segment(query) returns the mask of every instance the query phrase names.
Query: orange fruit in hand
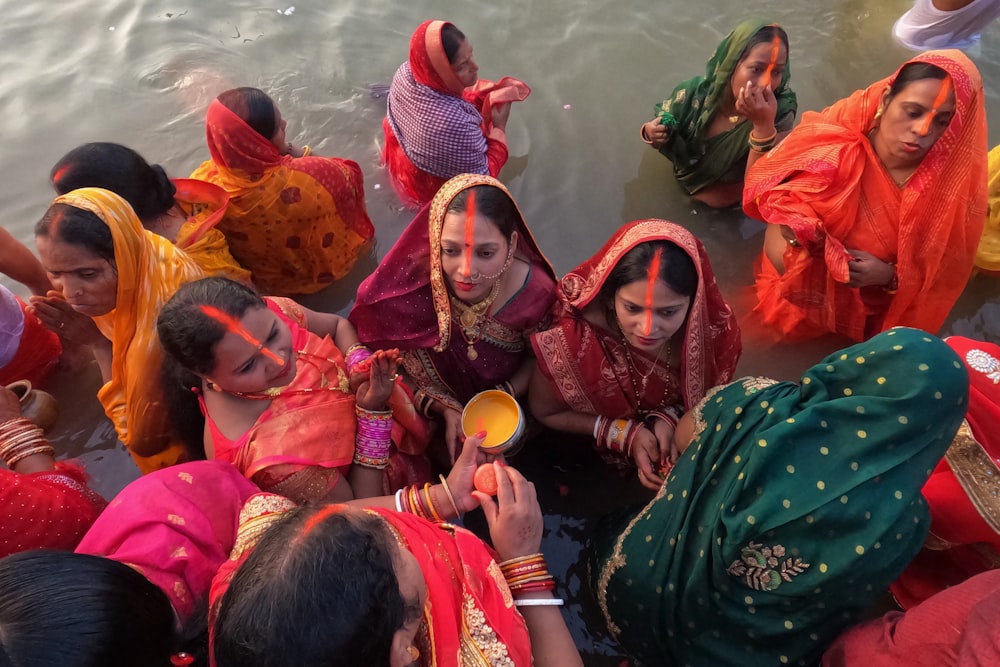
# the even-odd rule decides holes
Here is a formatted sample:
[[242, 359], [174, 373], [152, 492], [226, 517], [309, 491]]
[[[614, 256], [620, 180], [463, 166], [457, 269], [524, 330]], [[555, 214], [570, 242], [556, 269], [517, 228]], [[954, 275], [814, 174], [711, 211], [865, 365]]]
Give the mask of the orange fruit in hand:
[[477, 468], [474, 475], [474, 485], [476, 490], [494, 497], [498, 490], [498, 483], [493, 463], [484, 463]]

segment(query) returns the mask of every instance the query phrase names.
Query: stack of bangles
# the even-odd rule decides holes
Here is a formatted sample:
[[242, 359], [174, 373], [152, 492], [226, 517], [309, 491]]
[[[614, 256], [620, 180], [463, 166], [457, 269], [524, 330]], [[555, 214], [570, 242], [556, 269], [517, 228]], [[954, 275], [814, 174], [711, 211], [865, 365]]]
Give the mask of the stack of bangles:
[[644, 422], [650, 430], [653, 430], [656, 422], [661, 421], [665, 422], [676, 428], [683, 410], [676, 406], [665, 406], [654, 410], [649, 411], [645, 416]]
[[553, 598], [529, 599], [517, 599], [518, 595], [536, 592], [552, 592], [555, 587], [554, 579], [548, 569], [545, 559], [541, 553], [536, 553], [529, 555], [504, 561], [498, 564], [501, 571], [515, 600], [515, 605], [520, 606], [553, 605], [562, 605], [564, 600]]
[[594, 430], [595, 446], [599, 451], [603, 450], [621, 454], [628, 458], [631, 458], [632, 445], [640, 429], [644, 428], [644, 424], [640, 421], [621, 418], [617, 419], [602, 416], [598, 416], [595, 422]]
[[361, 343], [357, 343], [349, 347], [345, 356], [345, 360], [349, 373], [367, 372], [367, 366], [361, 365], [371, 357], [373, 353], [368, 347]]
[[27, 418], [21, 417], [5, 421], [0, 426], [0, 456], [10, 470], [19, 462], [27, 457], [39, 454], [54, 456], [55, 451], [44, 436], [43, 429]]
[[[445, 521], [435, 504], [431, 492], [433, 486], [429, 483], [425, 483], [422, 488], [417, 485], [408, 486], [397, 491], [395, 495], [396, 511], [413, 514], [426, 520], [441, 523]], [[448, 497], [456, 518], [461, 515], [444, 475], [439, 475], [442, 487]]]
[[[456, 399], [449, 397], [444, 397], [440, 398], [431, 395], [423, 389], [418, 389], [414, 394], [413, 401], [414, 407], [419, 413], [428, 418], [433, 418], [434, 414], [433, 407], [435, 403], [440, 403], [444, 406], [455, 410], [461, 413], [464, 407]], [[498, 389], [504, 390], [502, 387], [498, 386]]]
[[388, 465], [391, 446], [391, 434], [393, 423], [391, 411], [370, 411], [356, 405], [357, 425], [353, 463], [366, 467], [382, 470]]
[[776, 129], [770, 136], [762, 139], [755, 137], [752, 130], [749, 135], [749, 141], [750, 149], [756, 152], [763, 153], [770, 151], [776, 145], [777, 131]]

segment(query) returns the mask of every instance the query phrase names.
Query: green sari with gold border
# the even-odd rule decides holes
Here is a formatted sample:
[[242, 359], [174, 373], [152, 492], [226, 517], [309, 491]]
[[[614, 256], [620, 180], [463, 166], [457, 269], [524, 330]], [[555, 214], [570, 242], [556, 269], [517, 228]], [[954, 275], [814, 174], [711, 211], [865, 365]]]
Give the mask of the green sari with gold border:
[[[655, 105], [655, 113], [670, 130], [669, 139], [659, 151], [672, 161], [676, 179], [690, 196], [712, 183], [726, 180], [730, 172], [737, 171], [741, 181], [749, 150], [749, 136], [753, 124], [746, 120], [728, 131], [707, 139], [701, 138], [724, 99], [730, 79], [747, 44], [757, 32], [771, 24], [749, 19], [738, 25], [718, 46], [714, 54], [707, 64], [705, 76], [699, 76], [680, 83], [666, 100]], [[779, 106], [774, 120], [779, 133], [792, 129], [797, 106], [796, 95], [789, 87], [790, 57], [780, 85], [774, 92]]]
[[749, 377], [712, 391], [695, 410], [695, 436], [655, 498], [592, 561], [593, 586], [611, 632], [628, 652], [646, 665], [811, 665], [819, 659], [823, 649], [881, 595], [923, 545], [930, 519], [920, 489], [950, 443], [965, 414], [968, 398], [968, 375], [954, 352], [940, 340], [916, 329], [896, 328], [828, 357], [805, 373], [800, 384]]

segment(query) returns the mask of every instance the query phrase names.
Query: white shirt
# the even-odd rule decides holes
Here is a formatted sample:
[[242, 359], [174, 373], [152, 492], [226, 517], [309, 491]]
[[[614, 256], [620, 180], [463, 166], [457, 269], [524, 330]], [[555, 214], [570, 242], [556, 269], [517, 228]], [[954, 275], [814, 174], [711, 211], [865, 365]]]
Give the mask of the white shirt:
[[1000, 0], [975, 0], [965, 7], [950, 11], [943, 11], [933, 6], [932, 0], [916, 0], [914, 6], [897, 20], [893, 28], [893, 35], [897, 42], [910, 49], [918, 51], [947, 48], [968, 48], [978, 40], [980, 32], [991, 22], [1000, 16]]

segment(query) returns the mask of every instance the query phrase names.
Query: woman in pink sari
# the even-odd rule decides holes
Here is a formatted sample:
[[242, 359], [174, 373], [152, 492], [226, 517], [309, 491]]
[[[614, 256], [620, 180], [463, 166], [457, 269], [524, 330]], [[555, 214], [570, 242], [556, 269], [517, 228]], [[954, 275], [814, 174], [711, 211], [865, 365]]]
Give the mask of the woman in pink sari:
[[465, 403], [481, 390], [498, 388], [518, 397], [526, 393], [532, 367], [526, 336], [546, 326], [555, 296], [555, 273], [534, 240], [510, 194], [502, 184], [488, 176], [469, 174], [452, 178], [410, 224], [373, 274], [361, 284], [350, 318], [361, 340], [374, 348], [397, 348], [403, 351], [403, 364], [416, 408], [427, 417], [444, 421], [446, 442], [453, 461], [461, 433], [460, 416]]
[[207, 627], [207, 599], [212, 578], [234, 548], [241, 507], [258, 489], [234, 468], [221, 462], [197, 461], [158, 470], [136, 480], [119, 493], [86, 534], [75, 553], [48, 551], [23, 552], [0, 560], [0, 625], [3, 629], [0, 663], [4, 655], [15, 665], [63, 665], [67, 667], [202, 665]]
[[447, 179], [463, 173], [498, 175], [508, 157], [505, 129], [510, 110], [510, 102], [524, 100], [531, 91], [523, 82], [506, 76], [497, 83], [479, 79], [471, 45], [457, 27], [445, 21], [429, 20], [421, 24], [411, 37], [408, 61], [401, 65], [393, 78], [387, 101], [387, 115], [383, 122], [385, 142], [383, 158], [399, 196], [407, 204], [416, 208], [429, 202]]

